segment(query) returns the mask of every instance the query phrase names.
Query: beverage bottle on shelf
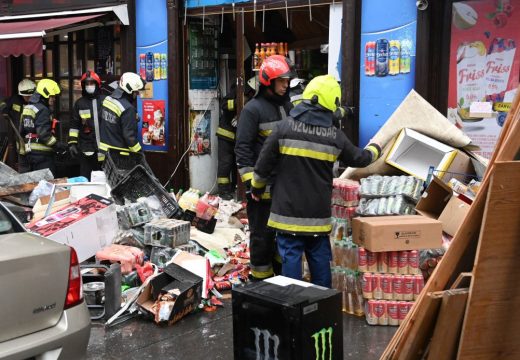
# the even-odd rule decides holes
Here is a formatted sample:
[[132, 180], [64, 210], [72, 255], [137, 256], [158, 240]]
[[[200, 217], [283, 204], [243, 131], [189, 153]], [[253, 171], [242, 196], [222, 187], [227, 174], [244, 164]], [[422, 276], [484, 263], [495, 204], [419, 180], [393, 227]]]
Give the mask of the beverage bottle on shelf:
[[289, 55], [288, 44], [286, 41], [284, 44], [284, 52], [286, 57], [290, 56]]
[[255, 49], [253, 63], [253, 69], [258, 69], [260, 65], [260, 53], [259, 44], [257, 43], [256, 42]]
[[259, 65], [260, 66], [261, 64], [265, 59], [266, 58], [265, 45], [264, 43], [261, 43], [260, 58], [261, 61]]

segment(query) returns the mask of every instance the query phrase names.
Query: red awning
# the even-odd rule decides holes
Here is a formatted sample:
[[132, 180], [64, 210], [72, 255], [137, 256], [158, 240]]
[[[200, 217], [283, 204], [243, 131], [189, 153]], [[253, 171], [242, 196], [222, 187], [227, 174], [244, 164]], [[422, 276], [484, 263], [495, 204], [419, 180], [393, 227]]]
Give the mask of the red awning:
[[16, 56], [24, 55], [28, 56], [34, 54], [41, 53], [43, 48], [43, 36], [45, 36], [45, 32], [51, 29], [61, 28], [73, 24], [85, 21], [103, 15], [97, 13], [96, 15], [56, 18], [26, 21], [0, 22], [0, 56], [6, 57], [11, 55]]

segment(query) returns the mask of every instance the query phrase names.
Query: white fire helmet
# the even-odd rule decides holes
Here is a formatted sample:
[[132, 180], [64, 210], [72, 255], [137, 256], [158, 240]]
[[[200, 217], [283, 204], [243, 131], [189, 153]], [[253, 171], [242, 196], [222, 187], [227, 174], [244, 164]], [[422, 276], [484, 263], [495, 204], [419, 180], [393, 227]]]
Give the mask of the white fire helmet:
[[127, 73], [123, 73], [120, 79], [119, 83], [119, 87], [124, 91], [129, 94], [132, 94], [133, 92], [142, 90], [144, 87], [144, 82], [141, 77], [137, 74], [132, 72], [125, 72]]
[[36, 84], [32, 81], [29, 79], [24, 79], [18, 83], [18, 92], [20, 96], [31, 96], [34, 92], [36, 88]]

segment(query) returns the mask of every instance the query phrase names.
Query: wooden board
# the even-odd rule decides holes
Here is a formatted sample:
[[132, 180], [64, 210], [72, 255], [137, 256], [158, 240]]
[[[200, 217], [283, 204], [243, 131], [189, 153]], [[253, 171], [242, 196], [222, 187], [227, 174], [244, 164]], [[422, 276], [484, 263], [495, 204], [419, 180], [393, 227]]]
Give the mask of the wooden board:
[[[38, 185], [38, 181], [33, 183], [28, 183], [14, 186], [4, 187], [0, 188], [0, 197], [10, 195], [21, 193], [30, 192]], [[67, 178], [58, 178], [60, 179], [48, 180], [48, 182], [53, 183], [65, 183], [67, 182]]]
[[469, 289], [460, 289], [448, 290], [444, 292], [441, 305], [432, 338], [427, 359], [432, 360], [444, 359], [447, 360], [455, 359], [457, 354], [457, 349], [461, 331], [464, 314], [466, 308], [466, 304], [469, 292]]
[[520, 272], [518, 261], [520, 254], [520, 161], [512, 162], [496, 162], [491, 182], [484, 216], [474, 272], [463, 329], [460, 342], [459, 359], [520, 359], [520, 347], [518, 341], [518, 333], [520, 329], [520, 289], [517, 285]]

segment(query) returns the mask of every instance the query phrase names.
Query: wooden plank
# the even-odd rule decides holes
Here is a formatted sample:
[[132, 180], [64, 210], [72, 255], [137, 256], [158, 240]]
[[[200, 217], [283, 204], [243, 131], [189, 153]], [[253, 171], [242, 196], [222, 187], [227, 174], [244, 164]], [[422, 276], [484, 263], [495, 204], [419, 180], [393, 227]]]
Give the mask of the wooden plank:
[[520, 160], [509, 162], [496, 162], [488, 196], [474, 272], [459, 349], [459, 359], [520, 359], [520, 349], [518, 345], [518, 332], [520, 328], [520, 288], [516, 286], [520, 273], [518, 262], [520, 255], [520, 186]]
[[512, 136], [520, 131], [520, 91], [517, 91], [512, 108], [508, 115], [496, 149], [491, 159], [480, 189], [460, 229], [452, 241], [450, 247], [426, 284], [424, 289], [404, 321], [394, 335], [381, 357], [382, 360], [391, 359], [400, 359], [399, 355], [406, 342], [416, 337], [418, 326], [417, 319], [422, 317], [421, 313], [425, 311], [425, 293], [445, 289], [449, 280], [459, 272], [461, 260], [470, 248], [476, 246], [486, 200], [490, 177], [493, 172], [495, 160], [508, 161], [514, 158], [510, 155], [518, 153], [520, 146], [520, 136]]
[[472, 272], [463, 272], [462, 274], [461, 272], [455, 281], [451, 286], [450, 289], [467, 288], [469, 288], [473, 274]]
[[421, 317], [417, 319], [417, 323], [418, 327], [416, 336], [410, 339], [406, 343], [399, 355], [399, 360], [413, 360], [420, 359], [424, 353], [428, 344], [434, 328], [435, 322], [442, 300], [443, 294], [443, 291], [438, 292], [426, 293], [424, 305], [425, 309], [421, 314]]
[[431, 342], [427, 359], [432, 360], [444, 359], [446, 360], [455, 359], [457, 354], [458, 341], [459, 341], [469, 290], [470, 289], [460, 289], [448, 290], [444, 292], [438, 318], [436, 323]]
[[[34, 182], [32, 183], [28, 183], [14, 186], [4, 187], [0, 188], [0, 197], [10, 195], [21, 193], [30, 192], [38, 185], [38, 182]], [[67, 179], [68, 178], [58, 178], [60, 179], [48, 180], [48, 182], [55, 183], [66, 183]]]

